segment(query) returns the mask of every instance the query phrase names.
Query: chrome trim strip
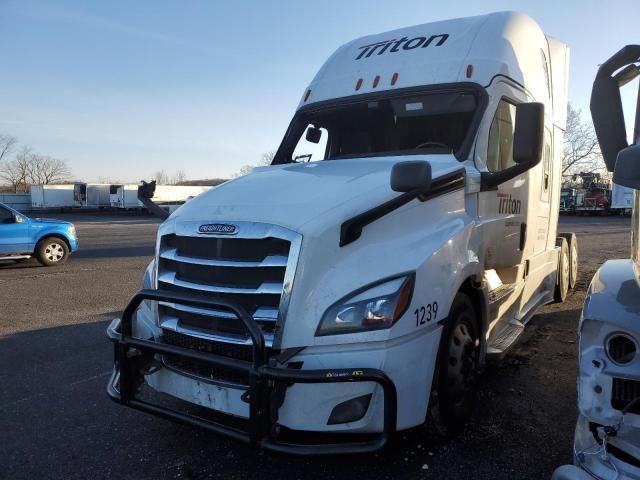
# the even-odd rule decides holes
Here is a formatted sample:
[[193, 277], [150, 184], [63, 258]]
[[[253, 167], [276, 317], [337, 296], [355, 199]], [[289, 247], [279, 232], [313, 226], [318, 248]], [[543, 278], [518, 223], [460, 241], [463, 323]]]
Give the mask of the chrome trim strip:
[[194, 283], [182, 280], [176, 279], [176, 272], [170, 271], [166, 271], [159, 274], [158, 281], [160, 282], [172, 284], [181, 287], [195, 290], [218, 293], [241, 294], [281, 294], [284, 284], [272, 282], [266, 282], [262, 284], [256, 289], [237, 288], [218, 285], [214, 285]]
[[[251, 338], [245, 337], [224, 336], [208, 333], [202, 330], [182, 327], [177, 317], [165, 315], [160, 317], [160, 328], [170, 330], [174, 332], [188, 336], [194, 337], [199, 339], [246, 346], [251, 346], [252, 344]], [[265, 346], [270, 348], [273, 343], [273, 334], [264, 333], [265, 342]]]
[[281, 255], [275, 255], [269, 256], [258, 262], [248, 262], [225, 260], [201, 258], [199, 257], [187, 257], [178, 255], [176, 248], [170, 248], [161, 252], [160, 257], [164, 259], [185, 263], [208, 266], [221, 267], [249, 267], [253, 268], [270, 267], [285, 267], [287, 264], [287, 256]]
[[[162, 305], [179, 311], [205, 316], [208, 316], [236, 320], [237, 316], [231, 312], [212, 309], [208, 309], [167, 302], [158, 302]], [[277, 320], [278, 313], [278, 309], [265, 307], [260, 307], [252, 315], [254, 319], [258, 321], [273, 322]]]

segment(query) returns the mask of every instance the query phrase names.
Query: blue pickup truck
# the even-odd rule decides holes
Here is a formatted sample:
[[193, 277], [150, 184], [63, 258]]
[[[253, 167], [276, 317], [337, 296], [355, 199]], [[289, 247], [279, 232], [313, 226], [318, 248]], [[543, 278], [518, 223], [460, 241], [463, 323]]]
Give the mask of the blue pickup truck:
[[74, 225], [69, 222], [50, 219], [32, 219], [5, 205], [0, 204], [0, 260], [6, 260], [23, 261], [34, 256], [42, 264], [46, 266], [60, 265], [66, 261], [70, 253], [78, 249], [78, 242]]

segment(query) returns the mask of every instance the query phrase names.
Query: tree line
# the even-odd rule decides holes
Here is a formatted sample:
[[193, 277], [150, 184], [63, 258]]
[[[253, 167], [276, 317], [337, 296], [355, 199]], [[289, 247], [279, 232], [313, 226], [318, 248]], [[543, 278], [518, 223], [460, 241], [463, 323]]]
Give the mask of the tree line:
[[0, 181], [11, 188], [14, 193], [29, 192], [29, 184], [51, 184], [68, 182], [71, 177], [71, 171], [65, 160], [60, 159], [34, 152], [28, 147], [24, 146], [19, 148], [17, 138], [10, 135], [0, 134]]

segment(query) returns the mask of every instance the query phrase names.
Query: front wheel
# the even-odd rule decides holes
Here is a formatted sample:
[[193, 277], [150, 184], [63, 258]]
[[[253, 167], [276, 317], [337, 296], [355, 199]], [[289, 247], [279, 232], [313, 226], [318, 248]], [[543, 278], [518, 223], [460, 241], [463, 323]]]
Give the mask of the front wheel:
[[56, 237], [48, 237], [39, 242], [36, 248], [36, 256], [41, 265], [48, 266], [60, 265], [66, 262], [69, 254], [69, 249], [66, 242]]
[[569, 247], [566, 239], [562, 237], [558, 237], [556, 240], [556, 247], [560, 247], [557, 270], [557, 279], [554, 294], [554, 298], [555, 302], [560, 303], [564, 302], [567, 296], [569, 288], [570, 280], [571, 262], [569, 256]]
[[477, 320], [474, 307], [469, 297], [463, 293], [458, 293], [453, 302], [449, 316], [444, 326], [440, 343], [429, 403], [429, 418], [430, 422], [440, 434], [447, 437], [457, 434], [471, 414], [475, 405], [480, 356], [480, 338]]

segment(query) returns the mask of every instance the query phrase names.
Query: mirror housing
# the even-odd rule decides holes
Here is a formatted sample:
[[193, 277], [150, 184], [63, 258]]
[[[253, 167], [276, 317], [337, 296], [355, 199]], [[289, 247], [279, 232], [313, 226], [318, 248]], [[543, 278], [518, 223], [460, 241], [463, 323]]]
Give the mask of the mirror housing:
[[516, 164], [504, 170], [497, 172], [481, 172], [481, 188], [485, 190], [496, 186], [521, 174], [537, 165], [541, 161], [544, 139], [544, 104], [536, 102], [516, 104], [516, 114], [513, 147], [513, 159]]
[[420, 194], [425, 193], [430, 189], [432, 177], [431, 165], [425, 161], [407, 161], [396, 163], [391, 170], [390, 184], [393, 191], [400, 192], [407, 192], [414, 191]]
[[613, 178], [613, 182], [619, 185], [635, 189], [640, 189], [640, 144], [626, 147], [618, 153]]
[[526, 164], [530, 168], [538, 164], [542, 156], [544, 133], [544, 105], [541, 103], [521, 103], [516, 106], [516, 117], [514, 133], [513, 154], [514, 162], [519, 165]]
[[320, 128], [313, 126], [309, 126], [306, 132], [306, 133], [305, 137], [307, 141], [314, 144], [318, 144], [320, 141], [322, 136], [322, 132]]

